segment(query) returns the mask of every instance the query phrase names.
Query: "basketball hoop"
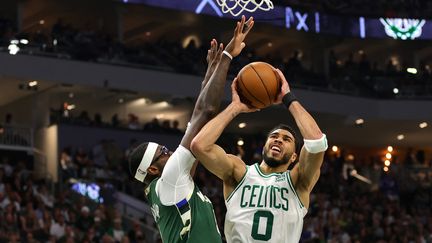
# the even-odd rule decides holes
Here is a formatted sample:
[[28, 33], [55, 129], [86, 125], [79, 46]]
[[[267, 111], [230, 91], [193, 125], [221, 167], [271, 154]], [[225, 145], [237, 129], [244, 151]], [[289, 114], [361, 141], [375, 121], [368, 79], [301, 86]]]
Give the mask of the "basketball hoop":
[[273, 9], [273, 4], [271, 0], [216, 0], [219, 5], [220, 6], [223, 13], [229, 13], [234, 16], [238, 16], [239, 15], [244, 11], [250, 12], [254, 12], [258, 9], [265, 11], [269, 11], [269, 10]]

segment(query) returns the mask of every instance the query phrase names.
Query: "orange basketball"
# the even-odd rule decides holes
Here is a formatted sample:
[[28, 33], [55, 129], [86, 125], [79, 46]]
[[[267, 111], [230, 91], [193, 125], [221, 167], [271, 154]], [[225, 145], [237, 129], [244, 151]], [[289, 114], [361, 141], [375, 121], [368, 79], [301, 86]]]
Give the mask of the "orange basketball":
[[242, 102], [248, 105], [259, 109], [264, 108], [272, 104], [276, 99], [278, 94], [280, 93], [281, 83], [277, 75], [270, 64], [263, 62], [254, 62], [247, 65], [241, 69], [237, 77], [238, 79], [236, 88]]

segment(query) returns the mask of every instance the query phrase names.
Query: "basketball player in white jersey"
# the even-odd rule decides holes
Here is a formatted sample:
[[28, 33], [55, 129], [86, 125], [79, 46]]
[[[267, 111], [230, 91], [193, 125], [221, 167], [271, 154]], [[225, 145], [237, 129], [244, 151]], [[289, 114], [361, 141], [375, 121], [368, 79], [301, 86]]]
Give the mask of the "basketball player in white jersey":
[[[328, 146], [326, 136], [322, 132], [313, 118], [294, 96], [284, 76], [280, 70], [275, 70], [282, 82], [281, 91], [275, 104], [283, 103], [294, 118], [304, 140], [304, 144], [299, 155], [296, 152], [296, 138], [293, 130], [285, 125], [279, 125], [270, 131], [263, 149], [263, 161], [259, 164], [248, 166], [239, 157], [227, 153], [215, 143], [225, 128], [235, 116], [241, 113], [257, 111], [241, 102], [236, 89], [236, 79], [232, 85], [232, 101], [227, 108], [206, 124], [193, 140], [191, 147], [196, 158], [210, 171], [223, 180], [224, 196], [227, 209], [225, 224], [225, 236], [228, 243], [264, 242], [287, 243], [299, 242], [303, 226], [303, 218], [307, 212], [310, 194], [319, 177], [324, 154]], [[298, 163], [288, 172], [288, 166], [298, 159]]]

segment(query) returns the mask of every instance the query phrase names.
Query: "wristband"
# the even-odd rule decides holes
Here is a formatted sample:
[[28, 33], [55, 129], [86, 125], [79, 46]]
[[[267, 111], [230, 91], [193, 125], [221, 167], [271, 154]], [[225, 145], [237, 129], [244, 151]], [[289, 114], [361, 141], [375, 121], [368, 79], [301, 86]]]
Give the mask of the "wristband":
[[225, 50], [224, 49], [223, 54], [224, 54], [229, 58], [232, 60], [233, 58], [233, 56]]
[[291, 102], [297, 101], [297, 99], [295, 95], [291, 92], [286, 93], [282, 99], [282, 103], [287, 107], [285, 108], [289, 108], [289, 106], [293, 103]]
[[304, 146], [307, 151], [314, 154], [326, 151], [328, 147], [328, 144], [327, 139], [325, 134], [324, 133], [320, 139], [312, 140], [304, 139]]

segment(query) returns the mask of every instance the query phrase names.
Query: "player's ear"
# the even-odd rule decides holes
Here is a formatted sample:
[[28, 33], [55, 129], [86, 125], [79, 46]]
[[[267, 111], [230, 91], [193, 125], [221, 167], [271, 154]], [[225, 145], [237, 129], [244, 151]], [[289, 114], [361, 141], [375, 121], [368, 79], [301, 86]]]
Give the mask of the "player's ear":
[[150, 165], [147, 170], [147, 173], [151, 175], [156, 175], [156, 176], [160, 174], [161, 172], [158, 167], [157, 167], [154, 165]]
[[291, 156], [290, 161], [289, 159], [290, 164], [295, 162], [297, 158], [297, 153], [294, 152]]

